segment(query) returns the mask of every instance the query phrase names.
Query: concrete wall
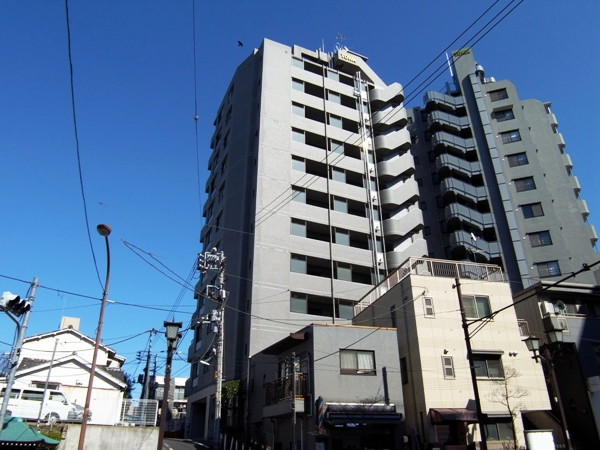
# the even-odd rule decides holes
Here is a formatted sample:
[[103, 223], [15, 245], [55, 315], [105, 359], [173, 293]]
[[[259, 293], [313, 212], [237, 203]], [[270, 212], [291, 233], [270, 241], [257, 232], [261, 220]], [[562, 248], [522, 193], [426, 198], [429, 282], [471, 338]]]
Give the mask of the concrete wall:
[[[115, 427], [88, 425], [86, 429], [85, 450], [92, 450], [119, 449], [130, 449], [145, 450], [156, 449], [158, 441], [158, 427]], [[81, 426], [73, 424], [66, 427], [65, 437], [59, 446], [59, 450], [66, 450], [77, 449], [78, 445]]]

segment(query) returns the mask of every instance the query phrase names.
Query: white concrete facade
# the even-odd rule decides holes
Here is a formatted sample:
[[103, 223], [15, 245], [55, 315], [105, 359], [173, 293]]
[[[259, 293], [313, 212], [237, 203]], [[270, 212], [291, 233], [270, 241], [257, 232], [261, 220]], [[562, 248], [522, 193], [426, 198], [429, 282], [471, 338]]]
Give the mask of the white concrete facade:
[[[403, 278], [356, 316], [353, 323], [386, 326], [394, 320], [398, 328], [398, 338], [400, 365], [403, 372], [403, 389], [407, 428], [413, 427], [426, 443], [435, 443], [445, 435], [433, 426], [431, 413], [435, 409], [453, 409], [475, 411], [473, 387], [455, 280], [452, 275], [461, 276], [480, 272], [478, 268], [496, 267], [495, 275], [501, 274], [498, 267], [456, 262], [414, 258], [404, 269], [400, 268]], [[481, 361], [474, 363], [481, 372], [477, 377], [482, 413], [487, 414], [490, 423], [506, 421], [510, 415], [506, 405], [492, 399], [493, 390], [504, 387], [505, 376], [512, 368], [521, 375], [508, 380], [509, 389], [522, 388], [529, 393], [522, 398], [508, 398], [518, 413], [515, 421], [517, 442], [521, 445], [525, 444], [521, 412], [549, 410], [550, 404], [541, 365], [532, 360], [521, 335], [514, 309], [509, 284], [500, 277], [489, 277], [490, 281], [468, 276], [459, 280], [463, 297], [479, 297], [486, 311], [492, 312], [509, 307], [487, 320], [472, 323], [469, 327], [471, 346], [475, 358], [490, 358], [495, 368], [500, 367], [499, 376], [491, 376], [492, 366], [486, 376]], [[467, 442], [480, 440], [480, 431], [470, 426], [464, 438]], [[477, 320], [472, 314], [481, 314], [483, 310], [468, 308], [467, 321]], [[417, 272], [416, 267], [426, 265], [430, 270]], [[488, 448], [502, 443], [489, 441]], [[443, 275], [436, 267], [443, 267]]]

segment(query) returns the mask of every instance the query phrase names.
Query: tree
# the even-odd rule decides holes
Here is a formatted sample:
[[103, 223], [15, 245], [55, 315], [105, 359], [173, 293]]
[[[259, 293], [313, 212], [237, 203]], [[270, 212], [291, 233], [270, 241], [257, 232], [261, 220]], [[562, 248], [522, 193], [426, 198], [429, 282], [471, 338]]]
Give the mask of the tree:
[[519, 446], [516, 432], [515, 421], [520, 412], [526, 406], [519, 400], [529, 395], [529, 391], [523, 388], [518, 385], [516, 379], [520, 377], [521, 373], [513, 367], [504, 367], [504, 378], [495, 380], [494, 383], [497, 387], [489, 394], [489, 400], [493, 402], [499, 403], [506, 407], [511, 417], [511, 423], [513, 438], [513, 446], [514, 450], [518, 450]]
[[136, 383], [136, 381], [133, 376], [130, 375], [124, 372], [123, 374], [124, 376], [124, 381], [127, 385], [127, 386], [124, 391], [124, 398], [132, 398], [132, 393], [135, 387]]

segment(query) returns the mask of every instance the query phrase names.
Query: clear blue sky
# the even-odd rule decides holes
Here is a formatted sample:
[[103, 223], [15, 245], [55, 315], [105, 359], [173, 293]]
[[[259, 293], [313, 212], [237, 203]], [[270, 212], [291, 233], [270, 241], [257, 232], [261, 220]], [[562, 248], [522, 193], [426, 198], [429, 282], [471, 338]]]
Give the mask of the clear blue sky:
[[[194, 77], [193, 1], [94, 1], [70, 1], [70, 20], [76, 111], [82, 170], [92, 240], [102, 281], [105, 275], [105, 241], [94, 231], [98, 222], [111, 225], [112, 271], [109, 298], [118, 303], [107, 306], [102, 340], [128, 359], [124, 371], [137, 375], [143, 368], [135, 362], [136, 351], [146, 349], [149, 334], [118, 342], [153, 328], [160, 329], [175, 304], [175, 319], [188, 326], [195, 304], [192, 293], [159, 272], [124, 245], [123, 240], [140, 248], [146, 259], [173, 278], [189, 279], [200, 247], [201, 211], [213, 118], [234, 70], [265, 37], [290, 45], [332, 50], [339, 32], [346, 37], [345, 46], [368, 57], [371, 67], [387, 82], [407, 83], [494, 2], [490, 1], [224, 1], [196, 1], [196, 91]], [[27, 335], [56, 330], [62, 316], [81, 317], [81, 331], [95, 337], [100, 302], [72, 294], [102, 297], [88, 239], [78, 175], [70, 90], [65, 6], [63, 1], [0, 1], [0, 196], [3, 217], [0, 223], [0, 290], [25, 295], [28, 287], [28, 283], [36, 276], [47, 289], [39, 288]], [[487, 76], [514, 81], [521, 97], [551, 102], [591, 213], [590, 221], [597, 224], [600, 207], [598, 174], [600, 155], [594, 129], [600, 122], [600, 2], [594, 0], [570, 2], [526, 0], [513, 13], [472, 48]], [[0, 315], [0, 352], [8, 352], [15, 328], [8, 318]], [[174, 362], [176, 376], [188, 376], [184, 361]], [[449, 79], [446, 73], [428, 88], [440, 90]], [[478, 25], [452, 47], [459, 48], [479, 29]], [[153, 349], [164, 350], [167, 346], [163, 338], [156, 338]], [[187, 335], [180, 349], [185, 360], [191, 334]], [[503, 0], [494, 5], [494, 14], [511, 1]], [[418, 82], [404, 89], [408, 99]], [[419, 106], [422, 93], [409, 106]], [[196, 103], [199, 121], [193, 121]]]

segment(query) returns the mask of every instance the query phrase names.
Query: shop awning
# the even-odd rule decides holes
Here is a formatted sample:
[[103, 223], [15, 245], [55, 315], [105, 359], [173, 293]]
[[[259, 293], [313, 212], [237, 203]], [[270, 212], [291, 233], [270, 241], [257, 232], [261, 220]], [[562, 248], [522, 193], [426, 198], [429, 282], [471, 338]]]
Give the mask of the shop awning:
[[455, 421], [470, 423], [474, 423], [478, 422], [477, 413], [474, 411], [463, 408], [430, 408], [429, 413], [432, 424], [438, 424], [448, 422], [457, 422]]

